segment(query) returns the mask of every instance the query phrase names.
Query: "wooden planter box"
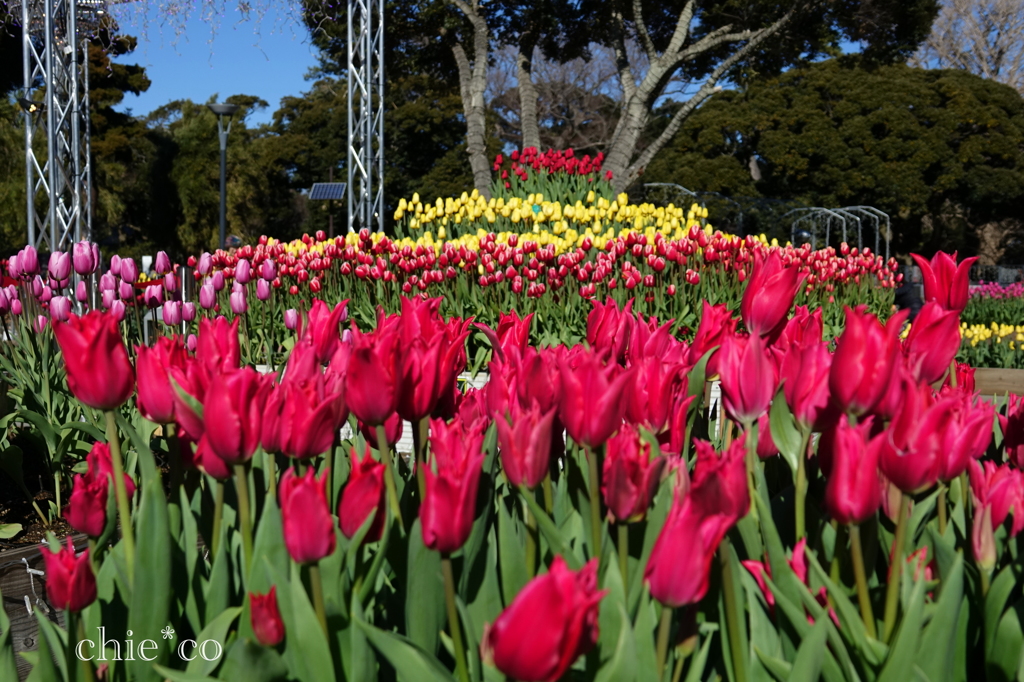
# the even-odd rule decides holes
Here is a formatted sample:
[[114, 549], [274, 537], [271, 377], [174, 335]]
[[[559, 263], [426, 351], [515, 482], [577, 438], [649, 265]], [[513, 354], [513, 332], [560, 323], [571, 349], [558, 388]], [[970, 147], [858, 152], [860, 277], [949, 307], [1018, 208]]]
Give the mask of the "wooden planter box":
[[1024, 369], [981, 368], [977, 368], [975, 374], [976, 389], [984, 396], [988, 397], [993, 395], [1001, 397], [1007, 393], [1014, 393], [1018, 395], [1024, 395]]
[[[45, 575], [30, 574], [29, 570], [45, 572], [44, 562], [39, 546], [35, 545], [0, 553], [0, 591], [3, 601], [3, 606], [9, 619], [19, 681], [25, 681], [32, 667], [17, 653], [37, 650], [38, 625], [32, 606], [43, 611], [51, 621], [64, 627], [64, 612], [56, 609], [50, 604], [46, 593]], [[87, 547], [87, 538], [83, 535], [75, 535], [73, 539], [76, 550], [81, 551]]]

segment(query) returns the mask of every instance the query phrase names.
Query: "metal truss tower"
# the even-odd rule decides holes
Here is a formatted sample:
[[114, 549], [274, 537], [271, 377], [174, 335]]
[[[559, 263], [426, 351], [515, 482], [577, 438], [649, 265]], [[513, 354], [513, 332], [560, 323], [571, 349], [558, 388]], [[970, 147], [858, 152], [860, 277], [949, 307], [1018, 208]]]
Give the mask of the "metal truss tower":
[[347, 207], [349, 230], [367, 229], [382, 231], [384, 223], [383, 176], [384, 55], [383, 50], [384, 0], [348, 0], [347, 55], [348, 88]]
[[100, 27], [107, 10], [107, 0], [14, 0], [9, 12], [21, 21], [23, 32], [23, 60], [24, 94], [20, 101], [25, 116], [27, 214], [28, 242], [43, 251], [66, 249], [74, 242], [91, 237], [91, 215], [92, 181], [89, 134], [88, 67], [88, 38]]

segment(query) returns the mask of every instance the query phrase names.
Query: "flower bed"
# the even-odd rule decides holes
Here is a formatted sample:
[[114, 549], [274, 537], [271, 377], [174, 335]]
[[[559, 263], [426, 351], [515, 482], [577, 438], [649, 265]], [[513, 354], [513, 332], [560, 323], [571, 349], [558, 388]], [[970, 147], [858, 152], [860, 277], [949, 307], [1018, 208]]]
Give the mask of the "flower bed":
[[[1010, 679], [1017, 674], [1024, 642], [1016, 623], [1018, 510], [1024, 502], [1024, 402], [1013, 396], [997, 417], [995, 406], [974, 394], [970, 368], [951, 365], [960, 342], [961, 291], [937, 260], [922, 314], [903, 340], [901, 314], [883, 323], [867, 309], [848, 310], [835, 345], [826, 341], [822, 310], [793, 306], [804, 285], [803, 267], [768, 249], [755, 251], [736, 314], [707, 300], [691, 342], [615, 300], [590, 304], [583, 344], [536, 346], [538, 316], [502, 313], [493, 329], [441, 313], [441, 298], [400, 298], [400, 313], [381, 312], [373, 322], [340, 332], [347, 306], [316, 302], [296, 319], [283, 372], [261, 374], [243, 362], [254, 335], [238, 334], [248, 318], [201, 318], [194, 353], [179, 338], [161, 337], [152, 347], [126, 348], [115, 311], [70, 316], [31, 332], [23, 314], [17, 339], [0, 358], [10, 373], [20, 429], [37, 434], [59, 483], [75, 474], [64, 517], [93, 540], [78, 557], [54, 537], [43, 550], [48, 603], [67, 614], [62, 628], [37, 611], [41, 643], [33, 672], [40, 679], [122, 679], [475, 680], [828, 679]], [[490, 381], [481, 389], [462, 389], [456, 378], [469, 364], [467, 339], [474, 328], [488, 341]], [[0, 615], [0, 677], [15, 679], [9, 628]], [[401, 419], [414, 425], [414, 452], [406, 459], [393, 453]], [[705, 399], [707, 379], [721, 377], [722, 412]], [[357, 436], [341, 442], [338, 428], [346, 422]]]

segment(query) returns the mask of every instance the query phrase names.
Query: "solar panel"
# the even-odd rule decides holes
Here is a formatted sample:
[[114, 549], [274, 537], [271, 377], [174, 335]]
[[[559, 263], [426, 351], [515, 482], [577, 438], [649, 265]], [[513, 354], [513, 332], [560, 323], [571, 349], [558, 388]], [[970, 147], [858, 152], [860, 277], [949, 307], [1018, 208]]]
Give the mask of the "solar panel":
[[344, 198], [346, 183], [314, 183], [309, 196], [310, 200], [340, 200]]

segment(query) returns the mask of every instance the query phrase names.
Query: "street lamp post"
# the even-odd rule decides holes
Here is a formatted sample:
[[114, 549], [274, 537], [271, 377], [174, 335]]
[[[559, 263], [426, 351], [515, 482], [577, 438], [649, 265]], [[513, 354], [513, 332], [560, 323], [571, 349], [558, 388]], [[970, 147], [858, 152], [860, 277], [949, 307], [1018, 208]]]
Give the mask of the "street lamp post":
[[[227, 140], [231, 125], [231, 116], [239, 109], [238, 105], [223, 103], [207, 104], [208, 108], [218, 117], [218, 131], [220, 150], [220, 201], [219, 248], [224, 249], [226, 241], [226, 158]], [[225, 128], [224, 117], [229, 119]]]

